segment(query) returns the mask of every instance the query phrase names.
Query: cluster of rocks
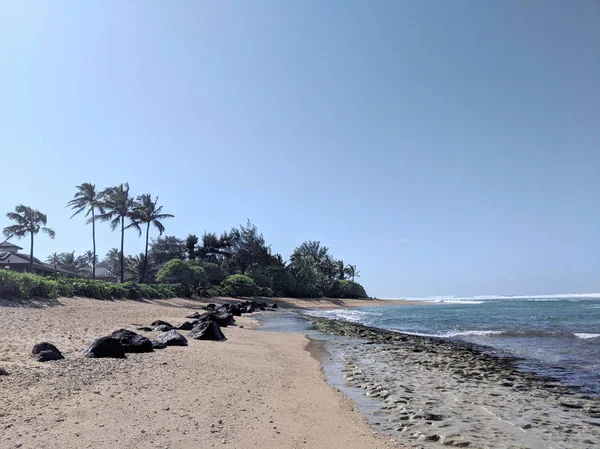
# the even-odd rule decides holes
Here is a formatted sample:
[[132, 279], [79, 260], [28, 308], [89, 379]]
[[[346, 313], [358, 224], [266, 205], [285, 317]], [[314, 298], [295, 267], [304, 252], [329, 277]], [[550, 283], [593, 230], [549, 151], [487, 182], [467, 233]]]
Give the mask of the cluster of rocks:
[[[227, 339], [220, 328], [236, 324], [234, 317], [257, 311], [274, 310], [278, 309], [276, 302], [270, 305], [253, 301], [244, 301], [238, 303], [221, 305], [209, 304], [203, 308], [204, 312], [196, 312], [185, 317], [193, 321], [186, 321], [177, 327], [163, 320], [156, 320], [148, 326], [139, 326], [137, 330], [147, 332], [160, 332], [152, 340], [131, 330], [123, 329], [116, 330], [109, 335], [101, 337], [93, 341], [83, 352], [85, 358], [125, 358], [127, 353], [146, 353], [169, 346], [188, 346], [188, 341], [179, 331], [189, 331], [189, 337], [198, 340], [206, 340], [223, 341]], [[32, 356], [38, 361], [43, 362], [63, 359], [64, 357], [55, 345], [47, 342], [42, 342], [35, 345], [32, 351]]]

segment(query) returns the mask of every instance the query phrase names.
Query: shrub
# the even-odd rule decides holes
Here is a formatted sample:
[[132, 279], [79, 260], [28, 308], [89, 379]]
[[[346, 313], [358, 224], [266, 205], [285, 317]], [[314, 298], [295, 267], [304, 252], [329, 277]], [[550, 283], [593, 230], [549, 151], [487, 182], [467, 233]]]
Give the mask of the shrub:
[[47, 277], [26, 273], [19, 273], [3, 268], [0, 272], [0, 297], [26, 299], [34, 297], [56, 298], [60, 296], [79, 296], [100, 299], [113, 299], [129, 298], [133, 299], [144, 298], [153, 299], [174, 297], [180, 295], [180, 285], [150, 284], [139, 284], [131, 282], [123, 284], [114, 284], [103, 281], [78, 278], [74, 279], [61, 277]]
[[72, 282], [69, 280], [61, 277], [54, 279], [57, 285], [58, 291], [58, 295], [61, 297], [73, 297], [75, 294], [75, 289]]
[[272, 289], [268, 287], [258, 287], [257, 294], [258, 296], [265, 297], [273, 297], [274, 295], [274, 293]]
[[206, 277], [206, 282], [211, 285], [217, 285], [221, 284], [223, 280], [227, 277], [227, 273], [223, 270], [222, 270], [220, 266], [214, 263], [207, 262], [203, 262], [200, 266], [204, 269]]
[[0, 272], [0, 297], [7, 298], [22, 298], [21, 283], [21, 275], [9, 269], [2, 269]]
[[221, 284], [222, 295], [227, 296], [237, 297], [244, 296], [255, 296], [258, 292], [258, 288], [253, 279], [247, 276], [238, 274], [228, 276]]
[[98, 299], [111, 299], [111, 293], [110, 286], [113, 285], [105, 281], [82, 279], [73, 279], [72, 284], [74, 288], [74, 292], [75, 296], [80, 296], [93, 298]]
[[198, 291], [202, 286], [206, 285], [206, 275], [204, 269], [192, 263], [178, 259], [172, 259], [163, 266], [159, 271], [156, 278], [159, 283], [178, 283], [186, 288], [181, 291], [187, 295], [185, 296], [190, 296]]
[[361, 284], [348, 280], [341, 280], [335, 282], [332, 287], [328, 295], [333, 298], [363, 299], [367, 298], [367, 294]]
[[127, 298], [128, 294], [128, 289], [126, 288], [121, 284], [110, 284], [108, 288], [109, 288], [110, 294], [113, 299], [118, 299]]

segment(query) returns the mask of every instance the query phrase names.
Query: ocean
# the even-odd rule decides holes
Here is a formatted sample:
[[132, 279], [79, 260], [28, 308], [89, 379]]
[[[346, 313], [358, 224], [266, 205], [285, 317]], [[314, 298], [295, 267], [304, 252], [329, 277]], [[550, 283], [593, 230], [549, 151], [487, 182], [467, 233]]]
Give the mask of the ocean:
[[402, 307], [366, 307], [358, 309], [318, 310], [310, 311], [310, 315], [331, 318], [338, 318], [371, 326], [412, 334], [458, 339], [487, 346], [497, 354], [504, 354], [520, 358], [518, 365], [521, 369], [552, 376], [566, 384], [576, 386], [586, 393], [600, 394], [600, 294], [582, 295], [528, 296], [449, 297], [427, 298], [427, 304]]

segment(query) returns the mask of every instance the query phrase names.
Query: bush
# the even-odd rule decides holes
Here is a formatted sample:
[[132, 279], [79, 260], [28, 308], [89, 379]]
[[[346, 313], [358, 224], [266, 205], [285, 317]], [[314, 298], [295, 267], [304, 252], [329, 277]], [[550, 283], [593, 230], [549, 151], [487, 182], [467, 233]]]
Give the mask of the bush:
[[258, 287], [257, 295], [263, 297], [273, 297], [274, 295], [274, 293], [272, 289], [268, 287]]
[[21, 277], [20, 273], [16, 273], [9, 269], [2, 269], [0, 272], [0, 297], [5, 298], [22, 298], [21, 281]]
[[328, 296], [335, 298], [362, 299], [368, 298], [367, 294], [361, 284], [352, 281], [346, 280], [339, 280], [334, 283], [330, 291]]
[[244, 296], [255, 296], [258, 292], [258, 288], [253, 279], [247, 276], [238, 274], [228, 276], [221, 284], [222, 295], [227, 296], [237, 297]]
[[203, 286], [207, 285], [206, 276], [204, 269], [190, 262], [177, 259], [172, 259], [163, 266], [159, 271], [156, 278], [159, 283], [177, 283], [181, 284], [183, 288], [180, 291], [186, 295], [184, 296], [190, 296], [200, 290]]
[[113, 285], [105, 281], [82, 279], [73, 279], [72, 284], [75, 290], [75, 296], [80, 296], [98, 299], [111, 299], [111, 291], [110, 286]]
[[128, 294], [128, 289], [121, 284], [110, 284], [108, 288], [109, 288], [110, 294], [113, 299], [120, 299], [127, 298]]
[[71, 281], [67, 279], [61, 277], [54, 279], [57, 285], [58, 291], [58, 295], [61, 297], [73, 297], [75, 294], [75, 289]]
[[211, 285], [220, 285], [225, 278], [227, 277], [227, 273], [222, 270], [220, 266], [214, 263], [204, 262], [200, 266], [204, 269], [207, 283]]
[[50, 298], [79, 296], [100, 299], [115, 299], [128, 298], [132, 299], [145, 298], [151, 299], [168, 298], [180, 296], [180, 285], [151, 284], [139, 284], [131, 282], [123, 284], [114, 284], [103, 281], [78, 278], [74, 279], [61, 277], [46, 277], [28, 273], [21, 273], [2, 268], [0, 272], [0, 297], [7, 298], [27, 299], [33, 297], [43, 297]]

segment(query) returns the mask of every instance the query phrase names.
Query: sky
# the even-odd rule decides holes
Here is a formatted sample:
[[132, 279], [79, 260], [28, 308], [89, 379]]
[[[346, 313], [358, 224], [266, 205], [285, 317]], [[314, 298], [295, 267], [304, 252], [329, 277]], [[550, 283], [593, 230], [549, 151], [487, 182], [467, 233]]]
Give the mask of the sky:
[[[0, 228], [10, 224], [3, 214], [21, 203], [46, 212], [57, 239], [39, 234], [35, 244], [36, 256], [43, 259], [50, 253], [91, 249], [91, 227], [65, 207], [80, 182], [92, 182], [101, 188], [128, 181], [133, 194], [152, 193], [175, 218], [165, 222], [168, 235], [221, 231], [252, 220], [275, 251], [287, 257], [302, 240], [320, 240], [338, 258], [358, 266], [361, 281], [372, 296], [393, 298], [444, 295], [522, 295], [600, 291], [600, 0], [458, 1], [279, 1], [4, 1], [0, 5], [0, 170], [3, 187], [0, 197]], [[100, 224], [97, 241], [99, 255], [119, 245], [119, 234]], [[144, 242], [133, 232], [126, 234], [126, 252], [140, 253]], [[27, 240], [15, 241], [28, 250]]]

